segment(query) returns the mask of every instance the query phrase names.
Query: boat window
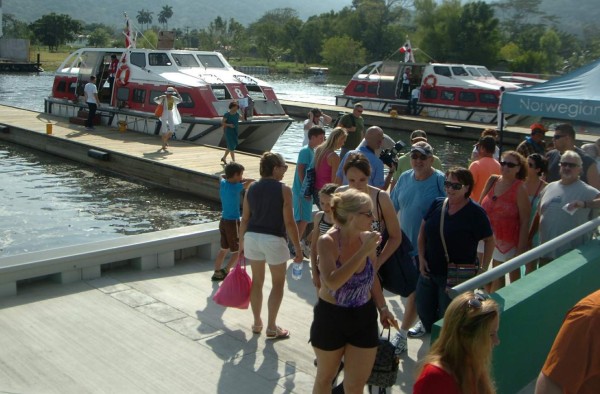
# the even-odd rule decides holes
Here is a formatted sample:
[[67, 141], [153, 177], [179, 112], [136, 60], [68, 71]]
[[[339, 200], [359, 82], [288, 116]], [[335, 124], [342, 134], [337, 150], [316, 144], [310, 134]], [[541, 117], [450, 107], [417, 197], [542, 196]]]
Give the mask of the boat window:
[[57, 85], [57, 86], [56, 90], [60, 92], [65, 92], [66, 90], [66, 80], [63, 79], [62, 81], [61, 79]]
[[462, 67], [458, 66], [454, 66], [453, 68], [452, 66], [452, 71], [455, 76], [467, 76], [469, 75], [467, 71]]
[[479, 96], [479, 101], [483, 103], [496, 104], [498, 104], [499, 101], [496, 95], [492, 93], [480, 93]]
[[166, 53], [150, 53], [148, 54], [149, 64], [151, 66], [171, 66], [172, 64], [170, 59]]
[[128, 101], [129, 99], [129, 88], [125, 87], [119, 87], [117, 90], [117, 100], [120, 101]]
[[213, 93], [217, 99], [218, 100], [230, 100], [231, 96], [229, 92], [225, 86], [221, 85], [211, 85], [211, 88]]
[[422, 95], [427, 99], [433, 99], [431, 100], [437, 99], [438, 95], [438, 90], [434, 88], [435, 89], [426, 89], [422, 90]]
[[478, 70], [474, 67], [467, 67], [467, 70], [471, 76], [480, 77], [481, 75]]
[[139, 67], [142, 68], [146, 67], [146, 64], [145, 53], [138, 53], [134, 52], [130, 54], [130, 63]]
[[373, 84], [371, 84], [367, 86], [367, 93], [372, 94], [377, 94], [378, 86]]
[[483, 67], [477, 67], [477, 70], [485, 77], [493, 77], [493, 76], [489, 70], [487, 68]]
[[362, 93], [365, 92], [366, 89], [365, 88], [366, 85], [362, 83], [358, 83], [360, 84], [355, 85], [354, 90], [354, 92]]
[[132, 101], [138, 103], [144, 103], [145, 101], [146, 91], [143, 89], [135, 89], [134, 88], [133, 93]]
[[191, 54], [186, 54], [172, 53], [172, 56], [174, 60], [176, 65], [182, 67], [199, 67], [199, 64], [195, 57]]
[[476, 102], [476, 94], [473, 92], [460, 92], [459, 95], [459, 101], [466, 102]]
[[149, 103], [153, 105], [157, 105], [154, 99], [164, 94], [164, 92], [162, 91], [156, 90], [152, 90], [151, 92], [150, 90]]
[[442, 90], [441, 95], [441, 100], [450, 101], [454, 101], [455, 99], [455, 93], [454, 91], [446, 90]]
[[254, 85], [246, 85], [246, 87], [248, 91], [249, 97], [253, 99], [254, 100], [265, 100], [266, 98], [260, 86]]
[[194, 108], [194, 102], [190, 94], [188, 93], [180, 93], [180, 98], [181, 96], [182, 101], [179, 105], [178, 103], [178, 107], [183, 108]]
[[219, 57], [220, 56], [208, 54], [197, 54], [197, 56], [200, 62], [204, 67], [209, 68], [226, 68], [225, 66]]
[[434, 70], [435, 74], [442, 75], [442, 76], [451, 77], [452, 75], [449, 67], [447, 66], [434, 66]]

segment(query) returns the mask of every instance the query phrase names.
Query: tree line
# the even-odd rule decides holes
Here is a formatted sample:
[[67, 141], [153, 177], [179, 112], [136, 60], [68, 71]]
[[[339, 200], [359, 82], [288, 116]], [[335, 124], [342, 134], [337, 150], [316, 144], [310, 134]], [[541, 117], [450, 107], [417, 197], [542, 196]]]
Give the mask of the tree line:
[[[289, 61], [304, 64], [319, 64], [327, 66], [337, 73], [352, 73], [360, 66], [372, 61], [390, 58], [399, 59], [398, 49], [410, 38], [417, 62], [455, 62], [469, 64], [482, 64], [494, 69], [502, 68], [514, 71], [556, 74], [584, 65], [600, 57], [600, 26], [586, 26], [581, 37], [562, 31], [558, 18], [543, 13], [540, 9], [541, 0], [502, 0], [493, 4], [478, 1], [462, 4], [460, 0], [445, 0], [440, 4], [433, 0], [353, 0], [351, 5], [339, 10], [312, 16], [303, 22], [299, 17], [297, 11], [291, 8], [281, 8], [268, 11], [262, 17], [246, 26], [233, 18], [226, 20], [218, 16], [205, 28], [189, 26], [175, 28], [176, 36], [176, 48], [187, 48], [222, 51], [226, 56], [238, 58], [251, 57], [263, 59], [267, 62]], [[87, 34], [90, 46], [122, 46], [122, 30], [100, 24], [85, 24], [68, 16], [51, 13], [30, 24], [23, 23], [9, 14], [2, 15], [5, 36], [29, 38], [54, 50], [72, 40], [78, 34]], [[160, 27], [154, 24], [154, 12], [142, 8], [134, 18], [143, 31], [142, 39], [138, 39], [138, 46], [155, 47]], [[168, 23], [175, 13], [170, 6], [166, 5], [156, 14], [161, 29], [168, 29]]]

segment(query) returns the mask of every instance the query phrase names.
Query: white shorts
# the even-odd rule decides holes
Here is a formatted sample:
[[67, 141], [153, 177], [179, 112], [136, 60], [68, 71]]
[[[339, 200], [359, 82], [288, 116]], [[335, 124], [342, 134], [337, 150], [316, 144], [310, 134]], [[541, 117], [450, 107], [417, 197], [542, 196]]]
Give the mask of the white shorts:
[[271, 265], [276, 265], [286, 263], [290, 258], [290, 253], [285, 238], [272, 235], [252, 232], [246, 232], [244, 235], [244, 255], [247, 259], [257, 261], [264, 261]]
[[[494, 247], [493, 255], [492, 258], [497, 261], [500, 262], [505, 262], [513, 258], [516, 254], [516, 248], [512, 248], [508, 251], [505, 253], [500, 252], [497, 248], [498, 247]], [[477, 252], [480, 253], [484, 253], [484, 243], [485, 242], [481, 241], [478, 243], [478, 247]]]

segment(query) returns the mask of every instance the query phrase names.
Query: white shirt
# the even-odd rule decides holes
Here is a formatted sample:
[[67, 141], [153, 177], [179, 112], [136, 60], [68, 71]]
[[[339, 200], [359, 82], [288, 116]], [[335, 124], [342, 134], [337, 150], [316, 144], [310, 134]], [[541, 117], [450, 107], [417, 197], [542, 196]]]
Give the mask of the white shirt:
[[324, 127], [325, 125], [324, 117], [322, 115], [319, 119], [318, 123], [314, 123], [312, 122], [312, 118], [310, 119], [306, 119], [304, 122], [304, 139], [302, 145], [303, 146], [308, 145], [308, 131], [314, 126]]
[[97, 88], [95, 84], [91, 82], [89, 82], [84, 86], [84, 91], [86, 99], [86, 103], [89, 103], [98, 104], [96, 100], [96, 95], [98, 92]]
[[411, 93], [411, 98], [413, 99], [417, 99], [418, 101], [420, 94], [420, 88], [418, 87], [414, 89], [413, 89]]

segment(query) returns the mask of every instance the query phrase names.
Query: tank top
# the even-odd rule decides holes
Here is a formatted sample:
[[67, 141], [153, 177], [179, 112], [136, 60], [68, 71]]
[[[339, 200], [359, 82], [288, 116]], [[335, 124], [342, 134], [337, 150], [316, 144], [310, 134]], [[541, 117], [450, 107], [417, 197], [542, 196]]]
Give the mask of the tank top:
[[332, 227], [333, 227], [333, 223], [329, 223], [325, 221], [325, 214], [323, 214], [318, 224], [319, 231], [319, 235], [323, 235], [324, 234]]
[[248, 201], [251, 213], [247, 229], [248, 232], [252, 232], [272, 235], [280, 237], [286, 237], [285, 223], [283, 217], [283, 196], [282, 183], [274, 179], [267, 178], [263, 178], [251, 185], [248, 190]]
[[[360, 272], [354, 273], [350, 279], [335, 291], [330, 291], [330, 293], [336, 300], [337, 305], [344, 307], [359, 307], [367, 303], [370, 298], [370, 294], [374, 281], [374, 269], [371, 260], [367, 257], [366, 263], [364, 269]], [[341, 240], [339, 237], [339, 229], [338, 231], [338, 251], [341, 247]], [[336, 266], [338, 269], [342, 265], [338, 258], [336, 262]]]
[[515, 180], [509, 189], [497, 197], [494, 192], [497, 184], [496, 181], [482, 201], [481, 205], [486, 212], [489, 218], [496, 241], [496, 247], [501, 253], [505, 253], [518, 246], [520, 226], [519, 213], [517, 202], [517, 194], [519, 187], [524, 183], [520, 180]]
[[331, 176], [332, 172], [332, 168], [327, 161], [329, 157], [334, 152], [329, 152], [328, 154], [323, 156], [318, 166], [315, 170], [315, 189], [319, 190], [327, 183], [332, 182]]

